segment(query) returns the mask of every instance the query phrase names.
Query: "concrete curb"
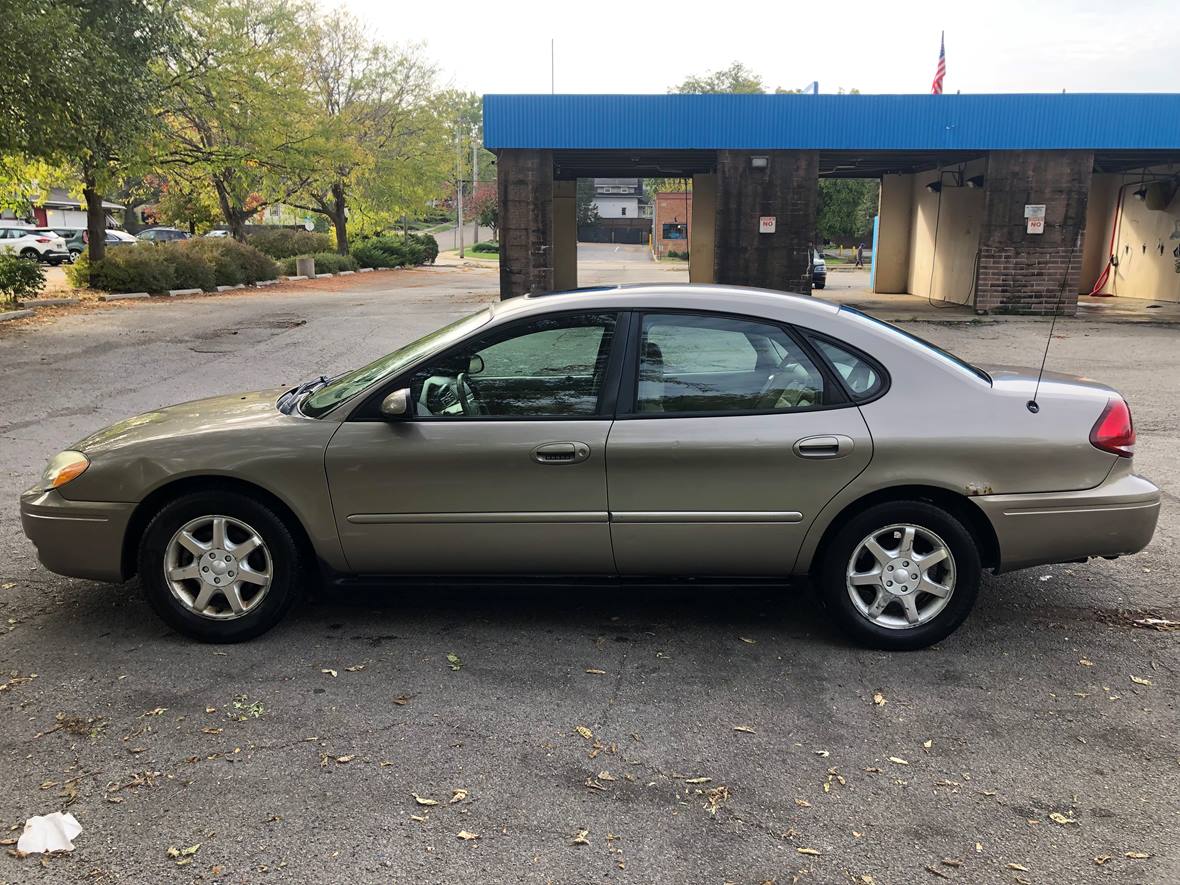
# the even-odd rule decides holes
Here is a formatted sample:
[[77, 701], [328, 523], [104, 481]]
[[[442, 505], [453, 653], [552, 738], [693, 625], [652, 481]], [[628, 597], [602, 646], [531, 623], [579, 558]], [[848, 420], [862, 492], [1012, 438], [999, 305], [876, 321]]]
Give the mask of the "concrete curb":
[[316, 279], [329, 278], [333, 277], [335, 275], [332, 273], [317, 273], [315, 276]]
[[374, 268], [362, 268], [358, 269], [357, 273], [369, 273], [373, 272]]
[[283, 280], [290, 282], [301, 281], [309, 279], [306, 275], [290, 275], [282, 277]]
[[135, 299], [148, 299], [152, 296], [146, 292], [135, 292], [133, 293], [106, 293], [99, 296], [99, 300], [104, 301], [128, 300]]
[[35, 311], [31, 309], [23, 309], [19, 310], [9, 311], [0, 313], [0, 322], [20, 319], [32, 316], [34, 315]]
[[267, 287], [272, 286], [278, 284], [279, 280], [276, 279], [272, 280], [261, 280], [254, 283], [255, 287]]
[[43, 299], [34, 299], [19, 302], [18, 306], [21, 308], [30, 308], [34, 309], [42, 307], [72, 305], [80, 302], [79, 298], [45, 298]]
[[341, 276], [354, 275], [357, 271], [349, 270], [337, 272], [336, 276]]
[[240, 287], [231, 285], [219, 285], [215, 287], [215, 291], [219, 293], [231, 291]]
[[204, 290], [197, 288], [189, 288], [185, 289], [174, 289], [168, 290], [168, 296], [180, 296], [189, 295], [204, 294]]

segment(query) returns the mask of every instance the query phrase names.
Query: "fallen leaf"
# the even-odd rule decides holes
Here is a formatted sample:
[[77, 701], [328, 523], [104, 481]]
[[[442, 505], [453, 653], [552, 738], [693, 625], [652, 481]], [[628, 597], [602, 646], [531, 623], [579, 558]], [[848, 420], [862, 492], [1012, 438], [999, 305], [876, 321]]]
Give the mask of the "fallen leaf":
[[932, 865], [928, 865], [925, 867], [926, 871], [937, 877], [948, 880], [952, 878], [949, 875]]
[[157, 707], [142, 714], [143, 717], [154, 716], [158, 716], [165, 712], [168, 709], [165, 707]]
[[393, 702], [394, 704], [399, 706], [408, 704], [410, 699], [408, 696], [403, 694], [394, 699]]
[[480, 838], [479, 834], [472, 833], [466, 830], [462, 830], [457, 834], [457, 838], [461, 840], [468, 841], [475, 840]]
[[355, 754], [348, 754], [335, 757], [335, 761], [339, 764], [348, 764], [355, 758]]
[[595, 668], [587, 668], [584, 672], [588, 674], [599, 675], [607, 675], [607, 671], [601, 669]]
[[1009, 863], [1007, 868], [1018, 871], [1028, 872], [1029, 868], [1025, 866], [1018, 863]]
[[820, 852], [813, 848], [801, 847], [797, 847], [796, 851], [801, 854], [813, 856], [819, 856]]
[[906, 760], [902, 758], [894, 756], [890, 756], [887, 760], [895, 764], [902, 765], [909, 765], [910, 763]]
[[462, 663], [459, 657], [452, 652], [448, 652], [446, 658], [452, 671], [457, 671], [461, 669]]
[[617, 780], [609, 771], [605, 770], [598, 774], [598, 779], [604, 781], [610, 782]]
[[1086, 667], [1090, 667], [1094, 666], [1093, 661], [1083, 658], [1079, 660], [1079, 665]]
[[710, 777], [705, 777], [697, 777], [685, 779], [685, 784], [701, 784], [706, 783], [711, 781], [713, 779]]
[[931, 749], [933, 744], [933, 740], [928, 740], [924, 742], [923, 743], [923, 747], [926, 749]]
[[337, 670], [329, 668], [325, 668], [321, 669], [321, 673], [329, 675], [334, 678], [338, 676]]
[[217, 708], [213, 706], [205, 706], [205, 714], [212, 714], [217, 712]]
[[830, 752], [826, 750], [815, 750], [814, 753], [821, 757], [826, 758], [830, 756]]
[[579, 725], [574, 728], [585, 740], [593, 740], [593, 733], [587, 726]]
[[1049, 814], [1050, 819], [1061, 825], [1076, 823], [1074, 819], [1062, 813], [1054, 811]]
[[796, 798], [794, 801], [797, 806], [803, 808], [808, 808], [812, 807], [811, 803], [808, 800]]
[[1102, 865], [1111, 859], [1112, 855], [1100, 855], [1093, 858], [1094, 865]]
[[757, 641], [749, 638], [743, 637], [738, 638], [743, 642], [749, 644], [757, 644]]
[[358, 672], [364, 670], [366, 666], [365, 664], [360, 664], [351, 666], [345, 668], [347, 672]]
[[225, 730], [221, 727], [203, 727], [202, 732], [206, 734], [215, 735], [221, 734]]
[[1147, 686], [1151, 686], [1152, 684], [1151, 680], [1149, 679], [1133, 675], [1129, 677], [1131, 682], [1138, 685]]
[[1151, 857], [1151, 855], [1147, 853], [1140, 852], [1134, 851], [1125, 852], [1125, 857], [1131, 859], [1147, 859]]
[[423, 806], [435, 806], [439, 804], [437, 800], [421, 797], [416, 793], [412, 793], [412, 796], [416, 803]]
[[589, 834], [589, 830], [580, 830], [573, 836], [572, 844], [577, 845], [589, 845], [590, 843], [588, 838]]
[[940, 862], [944, 865], [956, 868], [961, 866], [962, 862], [961, 860], [950, 858], [945, 858]]
[[882, 693], [878, 691], [873, 694], [872, 698], [875, 705], [880, 706], [885, 706], [887, 702], [886, 698]]
[[448, 804], [453, 804], [464, 801], [469, 795], [468, 790], [461, 788], [453, 789], [453, 794]]
[[733, 729], [734, 731], [753, 734], [756, 730], [754, 728], [748, 725], [736, 725]]

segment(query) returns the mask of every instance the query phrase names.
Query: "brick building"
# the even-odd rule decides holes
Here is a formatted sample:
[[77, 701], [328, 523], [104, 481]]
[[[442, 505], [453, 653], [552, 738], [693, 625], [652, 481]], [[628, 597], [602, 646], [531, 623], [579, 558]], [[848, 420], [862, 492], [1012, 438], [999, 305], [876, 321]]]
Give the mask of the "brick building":
[[652, 229], [652, 249], [656, 258], [663, 258], [668, 256], [670, 252], [685, 254], [689, 253], [689, 244], [691, 233], [692, 196], [690, 189], [679, 192], [659, 192], [655, 193]]
[[[980, 313], [1074, 313], [1079, 292], [1180, 301], [1180, 94], [876, 95], [674, 95], [485, 96], [485, 145], [497, 153], [501, 230], [501, 292], [505, 296], [577, 286], [573, 188], [577, 178], [691, 177], [692, 196], [686, 217], [690, 279], [809, 293], [809, 247], [815, 228], [819, 178], [873, 178], [882, 182], [871, 273], [875, 292], [912, 294], [971, 305]], [[658, 221], [654, 248], [668, 248]]]

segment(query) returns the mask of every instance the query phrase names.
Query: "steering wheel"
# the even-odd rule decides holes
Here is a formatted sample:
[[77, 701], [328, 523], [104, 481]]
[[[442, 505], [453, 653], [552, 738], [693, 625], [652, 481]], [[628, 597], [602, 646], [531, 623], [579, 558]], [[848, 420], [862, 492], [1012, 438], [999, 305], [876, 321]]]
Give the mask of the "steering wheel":
[[806, 398], [806, 405], [815, 405], [818, 399], [819, 386], [814, 383], [815, 379], [812, 373], [795, 360], [793, 356], [788, 355], [768, 377], [759, 394], [756, 405], [759, 410], [776, 408], [781, 398], [790, 390], [796, 390], [796, 396], [791, 407], [799, 407]]
[[467, 372], [460, 372], [455, 378], [452, 385], [452, 389], [462, 408], [464, 415], [471, 415], [486, 414], [486, 410], [480, 401], [474, 389], [469, 382]]

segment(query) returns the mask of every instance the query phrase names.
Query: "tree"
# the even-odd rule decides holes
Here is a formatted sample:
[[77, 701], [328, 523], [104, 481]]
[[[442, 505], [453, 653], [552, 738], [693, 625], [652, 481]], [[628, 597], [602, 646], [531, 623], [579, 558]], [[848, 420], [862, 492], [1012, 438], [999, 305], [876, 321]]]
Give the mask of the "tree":
[[176, 31], [168, 0], [23, 0], [19, 3], [6, 3], [0, 15], [0, 44], [38, 61], [20, 67], [20, 76], [5, 77], [0, 88], [0, 153], [6, 157], [4, 167], [11, 169], [38, 162], [78, 172], [86, 205], [91, 260], [100, 260], [104, 254], [106, 218], [102, 203], [103, 190], [116, 186], [155, 121], [146, 111], [161, 90], [150, 62], [166, 50]]
[[817, 237], [820, 242], [833, 241], [850, 244], [867, 240], [871, 234], [872, 219], [877, 210], [879, 183], [876, 179], [820, 179], [817, 200]]
[[244, 240], [246, 223], [270, 204], [284, 202], [307, 186], [315, 173], [316, 139], [326, 135], [315, 130], [306, 83], [306, 50], [304, 36], [309, 8], [300, 0], [187, 0], [183, 13], [181, 38], [161, 63], [168, 82], [161, 116], [167, 128], [159, 146], [157, 163], [163, 176], [191, 193], [210, 185], [221, 215], [235, 239]]
[[337, 11], [309, 26], [308, 62], [311, 103], [320, 132], [317, 169], [293, 206], [327, 217], [335, 230], [337, 251], [347, 255], [349, 244], [347, 228], [350, 204], [389, 219], [412, 212], [425, 202], [443, 173], [440, 123], [432, 108], [436, 72], [416, 46], [393, 48], [368, 40], [363, 24], [347, 12]]
[[735, 93], [740, 94], [760, 94], [766, 91], [762, 78], [744, 66], [741, 62], [735, 61], [729, 67], [701, 75], [688, 76], [681, 84], [670, 89], [672, 93], [691, 94]]
[[489, 227], [493, 230], [493, 239], [498, 239], [498, 196], [497, 185], [490, 183], [484, 183], [477, 186], [469, 199], [467, 209], [471, 217], [476, 219], [478, 226]]
[[593, 179], [587, 178], [582, 178], [577, 180], [576, 188], [575, 207], [576, 222], [577, 226], [596, 224], [600, 218], [595, 199]]

